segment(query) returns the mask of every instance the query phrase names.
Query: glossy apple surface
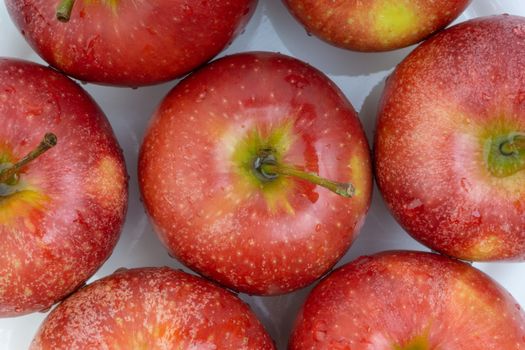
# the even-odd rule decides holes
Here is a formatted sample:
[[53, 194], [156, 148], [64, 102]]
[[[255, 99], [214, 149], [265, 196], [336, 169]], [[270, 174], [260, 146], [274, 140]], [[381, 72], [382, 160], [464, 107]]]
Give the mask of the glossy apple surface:
[[127, 206], [127, 176], [122, 153], [105, 115], [88, 95], [75, 83], [53, 70], [28, 62], [11, 59], [0, 59], [0, 169], [5, 169], [33, 150], [48, 131], [57, 135], [57, 145], [27, 165], [18, 173], [17, 181], [0, 182], [0, 317], [9, 317], [45, 309], [73, 291], [93, 274], [109, 256], [119, 237]]
[[473, 20], [454, 27], [425, 42], [400, 65], [388, 81], [383, 95], [376, 135], [375, 157], [378, 183], [386, 202], [399, 222], [413, 237], [435, 250], [467, 260], [525, 260], [525, 69], [525, 18], [504, 15]]
[[386, 252], [375, 255], [362, 257], [332, 273], [311, 292], [298, 317], [289, 346], [289, 350], [433, 350], [437, 349], [456, 350], [474, 350], [525, 349], [525, 315], [510, 294], [486, 275], [467, 264], [435, 254], [416, 252]]
[[67, 299], [54, 310], [43, 323], [31, 345], [30, 350], [110, 349], [170, 349], [207, 350], [270, 350], [275, 349], [272, 341], [248, 306], [230, 292], [200, 278], [167, 268], [142, 268], [129, 270], [121, 270], [82, 289]]
[[6, 0], [7, 8], [13, 20], [28, 42], [44, 60], [65, 73], [83, 81], [113, 85], [138, 86], [160, 83], [183, 75], [209, 60], [221, 51], [237, 36], [251, 16], [258, 0], [214, 0], [206, 1], [172, 0], [127, 1], [111, 0], [98, 1], [78, 0], [74, 2], [69, 22], [63, 23], [57, 19], [58, 0]]
[[[370, 202], [372, 181], [368, 144], [355, 111], [339, 89], [323, 74], [306, 64], [290, 57], [271, 53], [246, 53], [223, 58], [201, 69], [175, 87], [164, 100], [155, 114], [142, 146], [139, 161], [139, 181], [145, 205], [159, 236], [172, 255], [191, 268], [233, 289], [253, 294], [280, 294], [303, 287], [321, 276], [346, 252], [362, 225]], [[354, 184], [353, 198], [346, 198], [306, 181], [284, 176], [264, 180], [255, 169], [256, 158], [263, 152], [270, 152], [277, 162], [335, 181]]]
[[412, 45], [424, 39], [433, 33], [445, 27], [461, 14], [471, 0], [370, 0], [366, 1], [358, 0], [283, 0], [295, 17], [300, 21], [307, 31], [332, 44], [339, 47], [359, 51], [388, 51]]

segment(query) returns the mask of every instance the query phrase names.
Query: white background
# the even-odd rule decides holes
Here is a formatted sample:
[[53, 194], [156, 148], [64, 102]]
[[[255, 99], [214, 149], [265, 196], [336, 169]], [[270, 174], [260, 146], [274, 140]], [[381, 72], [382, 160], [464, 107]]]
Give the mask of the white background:
[[[322, 70], [336, 82], [359, 112], [370, 141], [372, 139], [378, 101], [383, 87], [384, 79], [401, 60], [411, 51], [413, 47], [388, 53], [356, 53], [334, 48], [313, 37], [307, 36], [305, 30], [292, 18], [279, 0], [260, 0], [257, 11], [243, 34], [221, 55], [254, 50], [276, 51], [294, 56], [305, 61]], [[90, 281], [106, 276], [121, 267], [164, 266], [182, 268], [178, 262], [169, 257], [152, 230], [139, 199], [136, 170], [138, 150], [149, 119], [158, 103], [176, 82], [172, 82], [162, 85], [138, 89], [102, 87], [89, 84], [84, 86], [106, 113], [124, 150], [130, 179], [130, 199], [127, 220], [119, 242], [112, 256]], [[340, 263], [348, 262], [361, 255], [392, 249], [410, 249], [427, 250], [407, 235], [388, 213], [379, 193], [375, 187], [372, 206], [360, 236]], [[310, 288], [281, 297], [240, 297], [249, 302], [281, 349], [285, 349], [294, 318]], [[30, 342], [45, 314], [38, 313], [18, 318], [0, 319], [0, 350], [16, 350], [27, 349]], [[492, 263], [474, 265], [490, 275], [511, 292], [521, 305], [525, 306], [525, 264]], [[8, 56], [43, 62], [29, 47], [9, 19], [3, 1], [0, 5], [0, 56]], [[472, 4], [456, 22], [460, 22], [470, 18], [494, 14], [508, 13], [525, 16], [525, 3], [520, 0], [473, 0]]]

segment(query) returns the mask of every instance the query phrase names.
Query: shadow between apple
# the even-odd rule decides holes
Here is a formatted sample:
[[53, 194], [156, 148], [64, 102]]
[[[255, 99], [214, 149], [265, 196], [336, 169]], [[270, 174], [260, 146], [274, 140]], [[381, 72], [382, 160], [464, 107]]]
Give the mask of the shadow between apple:
[[[290, 13], [281, 0], [273, 0], [269, 1], [265, 1], [260, 5], [264, 6], [264, 13], [269, 19], [283, 43], [293, 56], [306, 61], [313, 66], [328, 74], [335, 75], [346, 75], [353, 76], [366, 75], [390, 69], [396, 65], [413, 50], [414, 46], [389, 52], [369, 53], [355, 52], [335, 47], [313, 36], [309, 36], [301, 25]], [[327, 61], [327, 54], [328, 50], [330, 59]]]
[[241, 33], [231, 42], [228, 45], [217, 57], [212, 59], [211, 62], [217, 58], [222, 57], [226, 55], [230, 55], [234, 53], [241, 52], [245, 51], [245, 48], [250, 47], [250, 44], [256, 36], [259, 28], [262, 22], [263, 14], [263, 10], [262, 8], [264, 0], [258, 0], [257, 6], [251, 18]]
[[[376, 184], [374, 184], [374, 188], [371, 206], [364, 225], [362, 228], [358, 237], [345, 255], [336, 266], [337, 267], [347, 263], [363, 255], [368, 255], [387, 250], [404, 250], [408, 249], [413, 250], [428, 251], [428, 249], [410, 237], [402, 227], [397, 222], [391, 214]], [[374, 87], [366, 98], [360, 111], [359, 116], [362, 123], [373, 154], [374, 138], [377, 122], [379, 106], [387, 77], [383, 79]]]

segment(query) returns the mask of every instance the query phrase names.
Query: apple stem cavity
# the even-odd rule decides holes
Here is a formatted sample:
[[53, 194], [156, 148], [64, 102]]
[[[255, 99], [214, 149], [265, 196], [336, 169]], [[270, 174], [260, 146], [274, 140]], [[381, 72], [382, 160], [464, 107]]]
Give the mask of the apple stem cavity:
[[510, 137], [507, 141], [503, 142], [500, 146], [500, 152], [505, 156], [511, 156], [518, 155], [524, 151], [525, 149], [525, 134], [515, 134]]
[[285, 176], [292, 177], [307, 181], [314, 184], [325, 188], [343, 197], [350, 198], [355, 195], [355, 187], [350, 183], [337, 182], [323, 178], [316, 174], [303, 171], [295, 167], [286, 165], [279, 164], [275, 158], [271, 153], [264, 152], [256, 158], [254, 162], [254, 168], [256, 176], [261, 180], [265, 182], [269, 182], [274, 180], [281, 176]]
[[491, 140], [489, 147], [487, 163], [490, 172], [495, 176], [501, 178], [513, 175], [519, 171], [525, 170], [525, 133], [518, 132], [514, 132], [507, 135], [497, 137]]
[[37, 158], [57, 144], [57, 138], [55, 134], [51, 133], [46, 133], [43, 139], [37, 147], [18, 162], [4, 169], [0, 173], [0, 183], [12, 183], [14, 179], [22, 168], [32, 161]]
[[73, 6], [75, 2], [75, 0], [61, 0], [57, 8], [56, 15], [56, 17], [59, 21], [64, 22], [68, 22], [70, 19], [71, 14]]

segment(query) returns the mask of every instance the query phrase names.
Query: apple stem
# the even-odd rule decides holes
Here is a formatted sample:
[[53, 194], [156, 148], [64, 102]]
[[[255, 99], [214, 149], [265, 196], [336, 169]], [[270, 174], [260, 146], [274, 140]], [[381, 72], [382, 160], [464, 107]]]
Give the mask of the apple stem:
[[59, 21], [64, 22], [68, 22], [70, 19], [71, 14], [73, 6], [75, 2], [75, 0], [61, 0], [57, 8], [56, 15], [56, 17]]
[[343, 197], [350, 198], [355, 195], [355, 187], [350, 183], [345, 183], [333, 181], [323, 178], [316, 174], [303, 171], [295, 167], [278, 164], [274, 156], [266, 151], [263, 151], [263, 153], [257, 157], [254, 163], [254, 170], [261, 180], [266, 181], [270, 181], [274, 180], [279, 176], [288, 176], [301, 179], [325, 188]]
[[7, 168], [3, 169], [0, 173], [0, 183], [5, 183], [9, 181], [25, 166], [30, 162], [37, 158], [48, 150], [55, 146], [57, 143], [57, 138], [55, 134], [51, 133], [46, 133], [43, 139], [39, 145], [32, 151], [28, 153], [25, 157], [15, 164]]

